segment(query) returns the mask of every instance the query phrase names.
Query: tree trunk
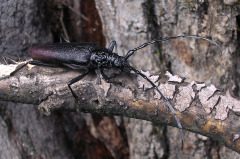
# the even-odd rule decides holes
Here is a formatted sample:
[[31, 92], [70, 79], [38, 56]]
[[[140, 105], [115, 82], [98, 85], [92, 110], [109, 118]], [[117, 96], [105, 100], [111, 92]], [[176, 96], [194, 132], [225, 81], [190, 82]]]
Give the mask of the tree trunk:
[[[199, 2], [191, 1], [153, 1], [149, 0], [141, 1], [110, 1], [106, 0], [85, 2], [76, 0], [58, 1], [28, 1], [22, 0], [17, 2], [4, 0], [0, 5], [1, 32], [0, 37], [0, 52], [2, 57], [6, 56], [17, 61], [17, 55], [21, 56], [21, 61], [27, 57], [29, 48], [37, 43], [58, 42], [59, 34], [63, 33], [73, 41], [88, 41], [93, 40], [97, 43], [108, 46], [112, 40], [116, 40], [118, 45], [118, 54], [124, 55], [130, 50], [145, 42], [164, 37], [183, 35], [197, 35], [210, 38], [222, 45], [222, 52], [215, 46], [205, 41], [193, 39], [179, 39], [153, 45], [138, 51], [130, 59], [132, 65], [139, 70], [149, 70], [153, 74], [168, 71], [187, 78], [187, 82], [196, 81], [205, 81], [207, 85], [213, 84], [224, 93], [230, 87], [234, 94], [239, 96], [239, 67], [238, 63], [239, 31], [239, 5], [234, 1], [203, 1]], [[25, 105], [1, 102], [0, 111], [0, 143], [4, 143], [0, 148], [0, 158], [230, 158], [238, 158], [239, 154], [204, 136], [184, 131], [184, 147], [181, 151], [180, 135], [177, 128], [157, 124], [147, 121], [137, 119], [116, 117], [105, 117], [95, 114], [86, 114], [78, 112], [66, 112], [66, 109], [62, 110], [57, 109], [48, 116], [43, 115], [36, 105]], [[37, 79], [42, 78], [46, 75], [56, 73], [55, 83], [61, 84], [64, 91], [67, 78], [76, 74], [67, 75], [66, 71], [55, 69], [45, 69], [46, 73], [38, 77], [33, 74], [37, 73], [30, 70], [30, 74], [26, 73], [28, 78], [32, 75]], [[48, 105], [64, 102], [69, 109], [73, 103], [69, 94], [69, 99], [53, 102], [49, 98], [43, 99], [48, 102], [41, 103], [40, 108], [49, 108]], [[166, 114], [160, 112], [165, 123], [176, 126], [175, 119], [167, 120], [170, 115], [161, 100], [160, 102]], [[236, 114], [231, 110], [227, 115], [227, 119], [218, 119], [219, 123], [230, 121], [238, 121]], [[191, 108], [184, 110], [181, 114], [190, 114], [193, 109], [198, 108], [200, 98], [192, 101]], [[37, 98], [34, 98], [35, 93], [39, 93], [36, 88], [32, 88], [28, 97], [33, 96], [28, 103], [37, 103]], [[52, 89], [52, 85], [48, 88], [44, 88], [45, 94], [37, 94], [35, 97], [42, 98], [42, 96], [48, 97]], [[118, 79], [123, 79], [131, 87], [133, 82], [126, 75]], [[212, 108], [210, 117], [216, 117], [216, 113], [219, 106]], [[60, 83], [57, 77], [61, 73], [66, 74], [61, 79], [65, 83]], [[218, 130], [213, 126], [206, 124], [210, 131]], [[88, 85], [83, 86], [80, 90], [85, 87], [91, 87], [92, 78], [91, 76]], [[233, 139], [235, 144], [239, 142], [237, 135]], [[136, 88], [140, 97], [143, 93]], [[151, 91], [148, 95], [151, 104]], [[200, 111], [208, 114], [201, 107]], [[132, 110], [126, 107], [125, 112]], [[82, 104], [81, 107], [85, 108], [89, 107]], [[109, 107], [115, 102], [110, 102]], [[184, 124], [187, 119], [182, 119]], [[121, 101], [119, 105], [121, 111]], [[176, 100], [177, 92], [174, 101]]]
[[[234, 83], [238, 78], [237, 71], [235, 67], [238, 58], [232, 59], [233, 55], [237, 55], [236, 49], [240, 45], [237, 45], [238, 36], [237, 23], [239, 26], [239, 5], [236, 5], [236, 1], [203, 1], [199, 2], [191, 1], [165, 1], [153, 1], [149, 0], [141, 1], [115, 1], [111, 3], [107, 1], [95, 1], [103, 24], [103, 30], [108, 44], [112, 39], [118, 42], [119, 54], [124, 55], [129, 50], [136, 47], [145, 42], [164, 37], [183, 35], [198, 35], [211, 38], [221, 44], [222, 48], [222, 52], [214, 46], [202, 40], [190, 39], [185, 40], [183, 39], [174, 40], [146, 48], [139, 51], [130, 59], [133, 65], [138, 69], [149, 70], [153, 73], [168, 69], [175, 74], [185, 77], [190, 80], [203, 81], [207, 84], [212, 83], [224, 92], [232, 84], [236, 84], [234, 92], [237, 92], [240, 83]], [[180, 148], [178, 131], [176, 128], [161, 126], [155, 126], [149, 122], [133, 119], [125, 119], [130, 150], [130, 158], [159, 158], [163, 157], [174, 158], [227, 158], [230, 156], [240, 156], [209, 138], [185, 131], [185, 146], [183, 150]]]
[[[89, 114], [84, 114], [80, 112], [53, 112], [50, 117], [45, 115], [39, 110], [37, 105], [24, 105], [1, 101], [0, 108], [0, 159], [11, 158], [41, 158], [45, 159], [56, 158], [113, 158], [113, 155], [123, 157], [128, 155], [128, 151], [127, 146], [121, 146], [128, 143], [122, 137], [119, 129], [122, 128], [121, 122], [117, 127], [116, 123], [112, 124], [114, 120], [112, 117], [107, 119], [95, 116], [93, 117]], [[30, 48], [34, 45], [42, 43], [59, 42], [59, 37], [60, 33], [67, 34], [69, 30], [74, 30], [69, 38], [76, 36], [80, 37], [74, 41], [81, 40], [87, 41], [94, 40], [102, 45], [106, 42], [101, 32], [101, 22], [97, 13], [94, 2], [89, 0], [82, 4], [78, 0], [72, 1], [57, 1], [25, 0], [15, 1], [2, 0], [0, 6], [0, 26], [1, 30], [0, 39], [0, 45], [1, 63], [12, 63], [12, 59], [16, 61], [23, 61], [27, 58], [30, 58], [28, 53]], [[115, 136], [119, 141], [114, 141], [115, 145], [107, 147], [105, 141], [112, 141], [111, 136], [103, 137], [97, 133], [99, 129], [109, 128], [114, 132], [119, 133]], [[79, 15], [81, 7], [93, 13], [88, 15], [87, 19], [93, 18], [87, 22]], [[86, 26], [91, 26], [88, 31], [81, 32]], [[93, 120], [103, 126], [95, 127]], [[94, 29], [100, 32], [97, 36], [92, 36], [95, 32]], [[113, 153], [109, 152], [113, 149], [117, 152]], [[31, 92], [36, 88], [33, 85]], [[97, 24], [99, 25], [91, 25], [91, 23]], [[91, 34], [91, 36], [83, 36]], [[105, 119], [103, 123], [102, 119]]]

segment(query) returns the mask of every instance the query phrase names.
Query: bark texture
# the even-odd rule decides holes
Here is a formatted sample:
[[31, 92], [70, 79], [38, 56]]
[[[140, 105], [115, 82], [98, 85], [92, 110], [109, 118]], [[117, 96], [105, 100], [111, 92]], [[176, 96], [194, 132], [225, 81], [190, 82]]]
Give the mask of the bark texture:
[[[64, 146], [67, 142], [64, 138], [64, 132], [62, 132], [60, 127], [56, 127], [57, 116], [52, 116], [47, 118], [36, 109], [36, 106], [32, 105], [25, 105], [1, 102], [0, 107], [0, 113], [1, 111], [0, 120], [1, 133], [0, 142], [1, 143], [0, 150], [0, 158], [53, 158], [53, 156], [56, 158], [73, 158], [72, 152], [70, 154], [70, 149]], [[0, 6], [0, 24], [1, 31], [0, 38], [0, 46], [1, 62], [3, 62], [3, 57], [6, 56], [17, 61], [19, 60], [17, 56], [21, 57], [21, 60], [25, 59], [29, 48], [33, 43], [46, 42], [50, 41], [49, 35], [42, 20], [41, 14], [39, 11], [38, 4], [35, 0], [24, 1], [14, 1], [2, 0]], [[50, 138], [52, 142], [48, 142]]]
[[[98, 85], [96, 76], [91, 76], [80, 82], [74, 89], [79, 96], [77, 101], [74, 100], [66, 84], [71, 79], [77, 76], [79, 72], [72, 73], [72, 71], [60, 69], [33, 67], [30, 70], [18, 73], [11, 77], [0, 80], [0, 99], [9, 101], [32, 104], [39, 104], [38, 108], [48, 115], [52, 112], [57, 111], [79, 110], [88, 113], [97, 113], [101, 115], [110, 116], [116, 115], [151, 121], [156, 124], [165, 124], [177, 126], [175, 118], [165, 105], [164, 100], [159, 100], [160, 96], [155, 92], [143, 90], [143, 88], [150, 89], [151, 87], [145, 79], [137, 78], [135, 74], [123, 75], [117, 79], [118, 82], [125, 83], [121, 86], [116, 86], [112, 84], [106, 83], [102, 80], [100, 85]], [[179, 111], [178, 116], [179, 117], [184, 129], [210, 137], [214, 140], [221, 142], [228, 147], [240, 153], [239, 140], [239, 116], [235, 114], [240, 112], [240, 101], [232, 97], [229, 93], [222, 95], [216, 93], [217, 89], [213, 85], [206, 87], [202, 84], [192, 83], [183, 83], [181, 78], [167, 74], [170, 76], [169, 81], [175, 81], [175, 83], [162, 82], [160, 83], [156, 82], [156, 85], [160, 85], [159, 88], [165, 96], [172, 100], [174, 106]], [[158, 79], [158, 76], [151, 76], [150, 79]], [[180, 80], [178, 84], [175, 79]], [[120, 156], [117, 153], [114, 157]], [[215, 106], [216, 110], [212, 111]], [[231, 108], [231, 112], [227, 111]], [[226, 105], [230, 108], [225, 108]]]
[[[236, 54], [238, 32], [237, 27], [239, 11], [239, 6], [236, 1], [197, 1], [177, 1], [173, 0], [169, 1], [165, 0], [161, 1], [113, 1], [107, 1], [96, 2], [104, 27], [103, 29], [108, 43], [113, 39], [117, 41], [119, 46], [119, 54], [124, 54], [129, 50], [147, 41], [161, 37], [196, 34], [206, 37], [210, 37], [215, 41], [221, 43], [223, 50], [222, 54], [213, 46], [206, 42], [193, 39], [185, 40], [176, 40], [144, 49], [135, 54], [130, 60], [138, 69], [149, 70], [156, 72], [166, 68], [174, 73], [192, 80], [203, 81], [214, 84], [224, 92], [233, 82], [234, 63], [238, 59], [231, 60], [232, 56]], [[210, 139], [191, 134], [185, 132], [186, 137], [191, 139], [186, 141], [189, 148], [184, 151], [180, 151], [180, 145], [176, 144], [175, 138], [177, 130], [169, 127], [160, 129], [160, 134], [164, 133], [169, 139], [161, 140], [163, 146], [159, 146], [159, 142], [154, 142], [154, 138], [157, 138], [153, 132], [154, 126], [147, 122], [139, 121], [132, 119], [126, 120], [130, 146], [130, 155], [132, 158], [151, 157], [155, 155], [159, 157], [180, 158], [187, 158], [190, 156], [194, 158], [211, 157], [209, 156], [218, 157], [223, 154], [228, 154], [228, 150], [218, 144], [215, 143]], [[236, 93], [238, 89], [238, 83], [236, 83], [236, 89]]]
[[[113, 40], [118, 41], [118, 54], [123, 55], [129, 50], [136, 47], [145, 42], [162, 37], [196, 34], [211, 38], [222, 45], [222, 53], [214, 46], [202, 40], [188, 39], [173, 40], [163, 44], [159, 44], [143, 49], [130, 58], [132, 64], [140, 70], [150, 70], [151, 74], [168, 70], [180, 76], [187, 78], [187, 82], [196, 81], [205, 81], [208, 87], [198, 90], [202, 85], [177, 84], [172, 90], [169, 96], [179, 109], [178, 115], [185, 128], [203, 135], [191, 133], [185, 130], [185, 146], [182, 151], [177, 128], [162, 126], [159, 122], [175, 126], [175, 121], [162, 100], [155, 99], [153, 90], [142, 91], [141, 86], [146, 84], [134, 75], [125, 75], [118, 79], [125, 83], [125, 87], [104, 84], [97, 86], [93, 74], [73, 87], [79, 94], [81, 98], [77, 109], [87, 112], [95, 112], [109, 116], [120, 115], [148, 120], [150, 121], [127, 118], [113, 117], [109, 118], [96, 115], [85, 114], [78, 112], [65, 112], [77, 108], [66, 86], [66, 82], [73, 77], [77, 76], [80, 72], [69, 72], [69, 70], [43, 68], [35, 67], [29, 70], [25, 68], [14, 77], [1, 79], [1, 99], [19, 102], [38, 104], [42, 111], [47, 114], [53, 111], [49, 117], [45, 116], [33, 105], [24, 105], [1, 102], [0, 113], [0, 143], [5, 143], [0, 148], [0, 158], [157, 158], [239, 158], [238, 154], [216, 142], [212, 139], [222, 142], [229, 147], [239, 152], [239, 131], [237, 109], [238, 101], [229, 95], [227, 88], [231, 87], [235, 94], [239, 95], [239, 68], [238, 64], [239, 36], [239, 6], [237, 1], [213, 1], [209, 0], [199, 1], [177, 1], [173, 0], [153, 1], [149, 0], [141, 1], [114, 1], [104, 0], [95, 2], [101, 19], [100, 22], [96, 9], [87, 5], [95, 3], [90, 1], [84, 4], [76, 0], [58, 1], [7, 1], [3, 1], [0, 6], [1, 31], [0, 38], [0, 54], [17, 60], [17, 55], [26, 57], [28, 48], [33, 44], [58, 40], [60, 32], [68, 35], [70, 40], [77, 41], [94, 41], [104, 45], [106, 40], [107, 45]], [[209, 84], [213, 84], [227, 94], [216, 94], [214, 88]], [[84, 20], [78, 13], [83, 13], [89, 20]], [[179, 105], [175, 103], [179, 100], [182, 101]], [[211, 95], [210, 101], [205, 99]], [[190, 106], [184, 110], [185, 104]], [[219, 102], [215, 105], [216, 97]], [[211, 136], [210, 138], [201, 135]], [[84, 31], [84, 27], [89, 29]], [[227, 126], [231, 125], [231, 129]]]
[[[89, 114], [85, 114], [78, 112], [57, 112], [53, 113], [48, 117], [42, 114], [37, 105], [24, 105], [1, 101], [0, 106], [0, 158], [61, 158], [113, 158], [114, 155], [119, 154], [120, 157], [128, 156], [128, 149], [119, 149], [122, 147], [129, 147], [122, 145], [127, 144], [126, 140], [121, 139], [122, 135], [118, 128], [123, 127], [120, 121], [119, 125], [113, 124], [114, 118], [109, 119], [93, 117]], [[88, 24], [83, 24], [81, 16], [78, 15], [82, 6], [78, 0], [72, 1], [64, 1], [60, 0], [48, 1], [32, 0], [8, 1], [2, 0], [0, 6], [0, 45], [1, 63], [11, 63], [12, 61], [2, 57], [6, 56], [16, 61], [24, 61], [24, 59], [29, 58], [28, 51], [31, 46], [41, 43], [58, 42], [60, 33], [69, 34], [67, 33], [70, 29], [72, 32], [70, 38], [77, 36], [85, 41], [95, 40], [96, 42], [104, 44], [104, 38], [101, 32], [101, 24], [93, 1], [84, 1], [89, 4], [83, 9], [91, 11], [92, 21], [89, 16]], [[112, 139], [113, 135], [108, 135], [103, 137], [95, 130], [100, 129], [98, 125], [103, 125], [102, 128], [109, 129], [116, 133], [115, 137], [119, 139], [118, 143]], [[80, 36], [81, 30], [85, 26], [92, 26], [89, 30], [84, 32], [84, 36]], [[87, 34], [94, 34], [97, 30], [100, 36], [94, 36], [88, 37]], [[111, 143], [114, 146], [105, 146], [105, 142]], [[31, 85], [33, 94], [35, 88]], [[74, 40], [79, 42], [79, 39]], [[90, 37], [97, 37], [95, 39]]]

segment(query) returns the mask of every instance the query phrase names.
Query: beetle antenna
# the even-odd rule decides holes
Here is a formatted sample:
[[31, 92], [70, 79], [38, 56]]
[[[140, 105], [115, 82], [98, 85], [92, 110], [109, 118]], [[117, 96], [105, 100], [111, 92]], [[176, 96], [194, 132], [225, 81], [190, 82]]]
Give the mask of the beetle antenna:
[[189, 35], [187, 36], [183, 36], [169, 37], [156, 40], [154, 40], [150, 42], [145, 43], [136, 48], [135, 48], [131, 50], [129, 50], [129, 51], [125, 56], [124, 58], [127, 60], [134, 52], [143, 48], [147, 46], [158, 42], [162, 42], [174, 39], [187, 38], [191, 38], [202, 39], [207, 41], [211, 43], [216, 45], [216, 46], [220, 48], [221, 52], [222, 52], [221, 46], [217, 43], [207, 38], [196, 35]]
[[18, 64], [18, 62], [6, 56], [4, 58], [11, 60], [14, 64]]
[[135, 72], [136, 74], [141, 76], [149, 82], [160, 95], [161, 97], [165, 102], [171, 111], [174, 115], [176, 121], [179, 129], [182, 142], [182, 148], [183, 146], [183, 138], [184, 140], [182, 126], [173, 107], [169, 101], [162, 93], [154, 83], [145, 75], [141, 73], [141, 72], [129, 65], [127, 67], [131, 70]]
[[7, 66], [8, 64], [5, 57], [3, 56], [2, 58], [4, 61]]

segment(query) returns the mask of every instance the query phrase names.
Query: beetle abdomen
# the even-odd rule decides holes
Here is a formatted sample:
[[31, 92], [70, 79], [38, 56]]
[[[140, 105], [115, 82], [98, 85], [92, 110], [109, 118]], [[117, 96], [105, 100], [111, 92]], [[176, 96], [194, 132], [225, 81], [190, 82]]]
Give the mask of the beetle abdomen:
[[73, 64], [82, 65], [89, 63], [89, 61], [91, 54], [91, 50], [95, 50], [96, 49], [100, 46], [94, 43], [55, 43], [57, 44], [42, 45], [34, 47], [30, 50], [30, 54], [33, 59], [38, 60], [39, 60], [51, 63], [69, 63]]

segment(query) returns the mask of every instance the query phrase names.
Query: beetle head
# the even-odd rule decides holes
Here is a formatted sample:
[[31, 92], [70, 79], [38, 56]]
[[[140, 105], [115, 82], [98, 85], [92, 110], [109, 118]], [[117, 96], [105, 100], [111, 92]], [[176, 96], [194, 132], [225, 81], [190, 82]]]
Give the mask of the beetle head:
[[114, 58], [113, 63], [114, 61], [114, 66], [119, 68], [123, 68], [127, 66], [128, 65], [129, 65], [128, 61], [123, 57], [122, 56], [118, 56]]

